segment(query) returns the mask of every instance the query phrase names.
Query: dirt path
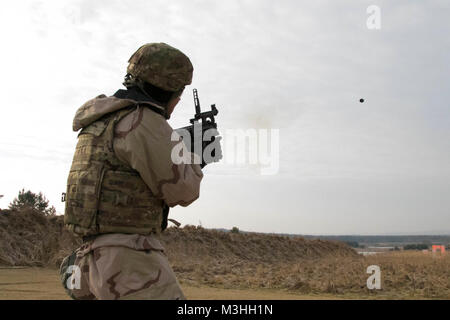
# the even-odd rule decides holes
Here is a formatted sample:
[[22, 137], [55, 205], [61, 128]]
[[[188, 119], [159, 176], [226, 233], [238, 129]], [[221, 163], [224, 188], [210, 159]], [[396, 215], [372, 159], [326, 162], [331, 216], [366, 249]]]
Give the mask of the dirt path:
[[[0, 300], [15, 300], [19, 299], [23, 300], [27, 299], [48, 300], [58, 299], [59, 300], [69, 300], [59, 281], [58, 270], [54, 269], [32, 268], [0, 268]], [[256, 299], [261, 300], [272, 299], [293, 300], [316, 299], [336, 299], [336, 297], [330, 296], [301, 295], [291, 294], [286, 292], [273, 290], [249, 290], [223, 289], [208, 287], [183, 285], [183, 290], [188, 299], [221, 299], [225, 300], [242, 299]]]

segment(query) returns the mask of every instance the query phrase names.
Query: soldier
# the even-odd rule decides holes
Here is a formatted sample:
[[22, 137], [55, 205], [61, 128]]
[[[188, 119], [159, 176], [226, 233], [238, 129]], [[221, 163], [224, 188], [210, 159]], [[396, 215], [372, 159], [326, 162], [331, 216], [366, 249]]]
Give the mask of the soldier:
[[83, 245], [71, 255], [65, 258], [61, 266], [61, 279], [68, 294], [75, 299], [186, 299], [159, 241], [159, 235], [167, 226], [168, 209], [177, 205], [187, 206], [198, 198], [200, 185], [203, 175], [199, 164], [174, 164], [171, 159], [172, 148], [178, 143], [171, 140], [173, 130], [166, 121], [174, 110], [186, 85], [191, 84], [193, 67], [188, 57], [178, 50], [164, 43], [150, 43], [139, 48], [130, 58], [124, 84], [127, 90], [119, 90], [112, 96], [101, 95], [87, 102], [79, 108], [73, 121], [73, 131], [81, 129], [67, 183], [66, 202], [64, 221], [69, 230], [83, 239]]

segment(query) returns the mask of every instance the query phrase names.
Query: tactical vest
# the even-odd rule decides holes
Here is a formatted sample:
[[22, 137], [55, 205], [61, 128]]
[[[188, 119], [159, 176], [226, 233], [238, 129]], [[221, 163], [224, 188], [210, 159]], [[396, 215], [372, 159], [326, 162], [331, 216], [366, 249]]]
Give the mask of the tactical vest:
[[64, 221], [69, 230], [80, 236], [88, 236], [106, 233], [130, 233], [145, 234], [161, 232], [165, 205], [164, 201], [156, 198], [142, 179], [137, 171], [118, 159], [113, 150], [114, 126], [124, 117], [134, 110], [133, 106], [106, 115], [83, 129], [80, 133], [67, 183], [66, 202]]

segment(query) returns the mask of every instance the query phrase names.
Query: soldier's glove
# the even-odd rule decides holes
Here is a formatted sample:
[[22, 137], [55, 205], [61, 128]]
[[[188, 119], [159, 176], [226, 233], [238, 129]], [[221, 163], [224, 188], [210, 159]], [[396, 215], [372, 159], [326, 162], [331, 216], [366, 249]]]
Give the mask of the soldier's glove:
[[213, 134], [211, 138], [211, 141], [204, 141], [203, 144], [203, 155], [201, 167], [202, 168], [209, 164], [213, 162], [219, 162], [223, 157], [221, 145], [221, 140], [222, 138], [217, 130], [218, 129], [211, 129]]

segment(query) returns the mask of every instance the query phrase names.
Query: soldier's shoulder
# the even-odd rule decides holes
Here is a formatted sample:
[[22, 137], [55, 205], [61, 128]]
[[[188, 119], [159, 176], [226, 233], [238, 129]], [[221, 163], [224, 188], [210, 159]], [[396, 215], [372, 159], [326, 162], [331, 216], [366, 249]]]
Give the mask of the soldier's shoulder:
[[126, 107], [136, 102], [126, 99], [120, 99], [113, 96], [109, 97], [103, 94], [101, 94], [94, 98], [89, 100], [82, 105], [76, 112], [73, 122], [73, 130], [77, 131], [82, 128], [97, 120], [106, 114], [114, 112]]
[[156, 130], [162, 132], [170, 132], [171, 134], [172, 129], [168, 122], [167, 121], [164, 116], [159, 113], [154, 111], [151, 107], [145, 105], [141, 105], [140, 107], [142, 111], [142, 120], [143, 124], [154, 130]]
[[171, 134], [172, 129], [165, 118], [161, 115], [146, 107], [145, 105], [139, 104], [138, 108], [124, 117], [124, 118], [119, 121], [115, 128], [115, 133], [116, 137], [120, 138], [124, 138], [131, 132], [135, 131], [140, 132], [138, 135], [146, 136], [150, 133], [152, 137], [155, 136]]

